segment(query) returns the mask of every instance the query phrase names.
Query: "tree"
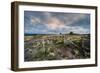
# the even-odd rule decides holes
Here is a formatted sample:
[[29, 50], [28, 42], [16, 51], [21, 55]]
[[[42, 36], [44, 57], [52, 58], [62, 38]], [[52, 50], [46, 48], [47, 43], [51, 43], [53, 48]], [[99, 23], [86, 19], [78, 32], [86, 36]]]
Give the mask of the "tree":
[[68, 34], [72, 35], [75, 33], [71, 32]]
[[62, 34], [61, 32], [60, 35]]

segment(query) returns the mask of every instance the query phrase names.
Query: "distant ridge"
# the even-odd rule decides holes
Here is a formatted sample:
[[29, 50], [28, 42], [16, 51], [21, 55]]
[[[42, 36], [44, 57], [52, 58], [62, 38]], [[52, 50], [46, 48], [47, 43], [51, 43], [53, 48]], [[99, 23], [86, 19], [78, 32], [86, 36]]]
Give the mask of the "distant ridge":
[[[37, 35], [72, 35], [70, 34], [29, 34], [25, 33], [27, 34], [24, 33], [24, 36], [28, 36]], [[71, 34], [74, 35], [91, 35], [89, 34]]]

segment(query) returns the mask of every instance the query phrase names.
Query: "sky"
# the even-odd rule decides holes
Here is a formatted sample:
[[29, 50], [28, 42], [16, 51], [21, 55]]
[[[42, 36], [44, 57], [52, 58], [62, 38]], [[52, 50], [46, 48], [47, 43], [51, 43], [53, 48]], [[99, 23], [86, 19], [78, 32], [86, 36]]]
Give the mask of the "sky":
[[79, 34], [89, 34], [90, 32], [90, 14], [80, 13], [66, 13], [62, 12], [64, 13], [60, 12], [52, 12], [36, 11], [24, 11], [24, 34], [57, 34], [61, 33], [63, 34], [67, 34], [71, 32], [73, 32]]

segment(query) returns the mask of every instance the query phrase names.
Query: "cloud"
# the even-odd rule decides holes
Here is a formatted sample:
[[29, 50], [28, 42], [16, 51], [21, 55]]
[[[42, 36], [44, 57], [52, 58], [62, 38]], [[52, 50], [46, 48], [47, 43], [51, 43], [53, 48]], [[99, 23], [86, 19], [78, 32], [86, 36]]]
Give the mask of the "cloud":
[[[56, 13], [44, 12], [44, 15], [46, 18], [45, 22], [47, 22], [43, 24], [47, 24], [47, 28], [48, 27], [54, 30], [54, 29], [58, 29], [62, 28], [66, 26], [79, 26], [77, 24], [73, 24], [79, 21], [80, 20], [87, 18], [87, 15], [86, 14], [72, 13], [66, 13], [68, 14], [64, 13]], [[81, 25], [81, 24], [80, 23], [80, 25]]]
[[[30, 12], [26, 12], [25, 16], [27, 16], [28, 20], [25, 20], [25, 25], [28, 25], [26, 26], [28, 27], [25, 26], [25, 32], [34, 33], [42, 33], [46, 34], [53, 33], [70, 33], [68, 32], [72, 31], [76, 33], [85, 33], [83, 34], [91, 32], [90, 31], [90, 27], [89, 29], [90, 25], [90, 22], [89, 24], [90, 20], [90, 15], [88, 14], [72, 13], [67, 13], [51, 12], [42, 12], [30, 11], [32, 12], [28, 11]], [[84, 26], [86, 27], [88, 28], [84, 28]]]
[[55, 18], [51, 17], [53, 18], [48, 19], [46, 24], [48, 28], [49, 28], [53, 30], [60, 29], [64, 27], [63, 21], [62, 23], [59, 19]]
[[52, 17], [52, 14], [49, 12], [44, 12], [43, 15], [44, 15], [46, 19], [48, 19]]
[[41, 22], [41, 20], [39, 18], [33, 17], [31, 19], [32, 24], [42, 23]]
[[69, 26], [78, 21], [81, 19], [81, 20], [85, 18], [86, 18], [86, 14], [71, 14], [67, 15], [63, 17], [66, 25], [70, 25]]

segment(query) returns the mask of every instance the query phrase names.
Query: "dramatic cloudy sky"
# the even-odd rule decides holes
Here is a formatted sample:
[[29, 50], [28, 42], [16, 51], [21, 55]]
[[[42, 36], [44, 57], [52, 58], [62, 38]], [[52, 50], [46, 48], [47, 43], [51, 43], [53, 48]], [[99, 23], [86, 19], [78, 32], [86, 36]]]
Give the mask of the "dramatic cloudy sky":
[[27, 34], [25, 33], [30, 34], [56, 34], [61, 33], [63, 34], [71, 32], [71, 31], [75, 33], [82, 34], [86, 34], [90, 33], [90, 14], [74, 13], [69, 13], [53, 12], [47, 12], [31, 11], [24, 11], [24, 33]]

